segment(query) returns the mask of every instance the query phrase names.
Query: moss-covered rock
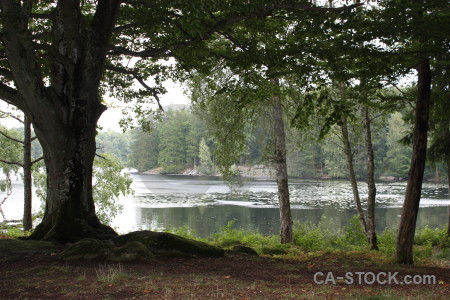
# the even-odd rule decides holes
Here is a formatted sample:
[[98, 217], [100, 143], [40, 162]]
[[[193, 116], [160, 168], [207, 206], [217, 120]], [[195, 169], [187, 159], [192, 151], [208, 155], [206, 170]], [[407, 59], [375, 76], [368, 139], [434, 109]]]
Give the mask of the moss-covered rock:
[[106, 259], [113, 251], [115, 247], [110, 241], [107, 241], [90, 238], [86, 238], [79, 241], [71, 245], [62, 252], [60, 254], [60, 258], [64, 260], [73, 260], [86, 259], [90, 260], [99, 259]]
[[43, 241], [27, 240], [5, 239], [0, 239], [0, 257], [7, 256], [12, 254], [29, 253], [52, 253], [59, 252], [59, 245], [52, 242]]
[[150, 261], [154, 259], [154, 255], [145, 245], [140, 242], [136, 241], [132, 241], [122, 246], [114, 248], [112, 252], [107, 259], [108, 260], [119, 262], [123, 262], [139, 260], [144, 261]]
[[247, 255], [258, 256], [258, 253], [253, 249], [249, 247], [241, 245], [236, 245], [234, 246], [233, 246], [232, 250], [237, 252], [247, 254]]
[[136, 231], [114, 238], [113, 241], [117, 246], [122, 246], [130, 242], [135, 241], [141, 242], [144, 245], [152, 252], [159, 255], [189, 255], [209, 257], [220, 257], [224, 256], [224, 250], [220, 248], [201, 242], [189, 239], [169, 233], [148, 231]]

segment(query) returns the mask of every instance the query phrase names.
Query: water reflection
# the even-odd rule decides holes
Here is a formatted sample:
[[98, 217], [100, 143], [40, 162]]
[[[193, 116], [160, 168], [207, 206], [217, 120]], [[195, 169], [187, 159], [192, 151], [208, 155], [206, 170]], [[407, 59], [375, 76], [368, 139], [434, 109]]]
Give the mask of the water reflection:
[[[216, 177], [171, 176], [134, 174], [133, 187], [136, 193], [134, 198], [125, 199], [126, 208], [123, 215], [116, 220], [115, 225], [122, 232], [138, 229], [160, 229], [179, 227], [187, 225], [199, 236], [208, 236], [217, 232], [231, 220], [236, 220], [235, 227], [259, 232], [263, 234], [277, 234], [279, 229], [279, 214], [277, 202], [276, 184], [272, 181], [262, 180], [247, 182], [239, 189], [231, 189]], [[341, 229], [355, 213], [351, 189], [347, 181], [313, 181], [291, 180], [290, 187], [293, 219], [302, 222], [309, 221], [316, 224], [324, 220], [328, 228], [335, 231]], [[406, 182], [377, 183], [378, 192], [376, 209], [377, 229], [396, 228], [400, 217]], [[417, 223], [419, 228], [427, 225], [434, 227], [444, 227], [447, 221], [447, 207], [449, 203], [446, 185], [425, 184]], [[364, 202], [367, 195], [366, 184], [360, 183], [360, 190]]]

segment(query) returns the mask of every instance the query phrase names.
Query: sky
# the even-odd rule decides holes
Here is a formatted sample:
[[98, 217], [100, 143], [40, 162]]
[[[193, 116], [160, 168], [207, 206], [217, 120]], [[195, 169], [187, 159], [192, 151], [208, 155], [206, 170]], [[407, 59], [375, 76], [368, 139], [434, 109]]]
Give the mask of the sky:
[[[117, 107], [109, 107], [102, 115], [99, 120], [99, 125], [103, 128], [102, 131], [113, 130], [113, 131], [122, 132], [122, 130], [119, 125], [119, 122], [122, 117], [122, 110], [120, 107], [121, 103], [110, 98], [108, 102]], [[189, 102], [188, 98], [183, 92], [183, 88], [181, 84], [168, 80], [164, 85], [168, 92], [160, 97], [162, 107], [167, 106], [173, 104], [188, 104]], [[17, 121], [10, 119], [0, 119], [0, 124], [9, 128], [16, 127], [22, 127], [23, 125]], [[0, 101], [0, 110], [5, 111], [11, 111], [6, 104], [2, 101]]]
[[[106, 131], [111, 130], [118, 132], [123, 132], [119, 125], [119, 122], [122, 116], [122, 110], [120, 102], [115, 102], [114, 99], [110, 99], [112, 104], [119, 107], [109, 107], [102, 115], [99, 120], [98, 124], [103, 128], [102, 131]], [[164, 85], [168, 92], [164, 95], [160, 96], [161, 104], [163, 107], [174, 104], [188, 104], [189, 100], [187, 96], [183, 93], [183, 86], [179, 83], [168, 80]]]

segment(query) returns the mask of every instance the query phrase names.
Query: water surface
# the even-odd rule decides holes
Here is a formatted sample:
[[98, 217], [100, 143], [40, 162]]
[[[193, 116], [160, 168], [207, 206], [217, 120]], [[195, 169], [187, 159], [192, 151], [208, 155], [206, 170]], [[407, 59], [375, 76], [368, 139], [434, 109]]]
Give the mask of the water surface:
[[[249, 180], [240, 188], [230, 188], [217, 177], [170, 175], [146, 175], [137, 173], [132, 175], [135, 195], [121, 200], [125, 207], [122, 215], [115, 219], [114, 225], [122, 232], [140, 229], [161, 229], [188, 226], [199, 236], [208, 236], [217, 232], [231, 220], [235, 220], [235, 227], [259, 232], [263, 234], [277, 234], [279, 229], [279, 215], [276, 183], [272, 180]], [[338, 230], [347, 224], [349, 219], [356, 213], [350, 184], [346, 181], [336, 180], [306, 180], [290, 179], [290, 188], [293, 220], [303, 222], [308, 221], [316, 224], [323, 220], [331, 230]], [[406, 182], [377, 182], [376, 226], [378, 230], [397, 227], [401, 213]], [[444, 227], [447, 223], [448, 190], [445, 184], [424, 183], [417, 225], [420, 228], [428, 225], [432, 227]], [[359, 186], [364, 204], [368, 193], [365, 182], [360, 182]]]

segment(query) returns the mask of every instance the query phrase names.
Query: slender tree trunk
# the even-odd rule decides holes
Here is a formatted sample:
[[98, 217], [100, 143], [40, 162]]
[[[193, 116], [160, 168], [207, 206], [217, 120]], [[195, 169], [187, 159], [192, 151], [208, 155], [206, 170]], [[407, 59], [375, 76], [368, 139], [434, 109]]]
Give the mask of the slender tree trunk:
[[[348, 172], [349, 172], [349, 177], [355, 202], [359, 220], [362, 228], [365, 234], [367, 235], [367, 228], [364, 211], [362, 207], [358, 189], [357, 182], [353, 162], [353, 158], [348, 131], [347, 117], [342, 115], [341, 122], [341, 130], [343, 142], [345, 156], [346, 156]], [[346, 96], [345, 88], [344, 84], [340, 83], [340, 95], [343, 102]]]
[[[448, 187], [448, 196], [450, 200], [450, 160], [448, 160], [447, 163], [447, 169]], [[450, 204], [448, 207], [448, 222], [447, 235], [450, 236]]]
[[365, 140], [367, 152], [367, 174], [368, 196], [368, 206], [367, 229], [367, 236], [368, 240], [371, 250], [378, 250], [375, 223], [375, 210], [376, 190], [374, 170], [374, 155], [372, 143], [369, 110], [367, 105], [363, 105], [362, 110], [362, 116], [364, 128], [365, 136]]
[[[285, 134], [281, 99], [279, 95], [274, 95], [272, 98], [272, 104], [274, 121], [275, 143], [275, 159], [276, 175], [278, 190], [278, 195], [280, 207], [281, 233], [280, 232], [281, 239], [281, 243], [293, 243], [293, 226], [290, 205], [286, 156], [286, 139]], [[275, 85], [279, 85], [278, 80], [271, 80]]]
[[396, 263], [407, 264], [413, 264], [413, 244], [416, 225], [416, 221], [419, 208], [425, 165], [427, 145], [428, 125], [430, 105], [431, 75], [430, 66], [428, 59], [419, 64], [417, 68], [418, 74], [418, 94], [417, 103], [415, 109], [415, 114], [412, 156], [408, 176], [408, 180], [403, 208], [397, 240], [396, 259]]
[[344, 147], [344, 151], [346, 158], [350, 181], [355, 202], [359, 220], [362, 228], [365, 234], [367, 235], [367, 226], [364, 211], [362, 207], [358, 189], [356, 177], [353, 164], [353, 157], [350, 144], [348, 133], [347, 120], [345, 116], [342, 119], [341, 129], [343, 140]]
[[23, 226], [23, 231], [30, 231], [32, 228], [32, 178], [31, 169], [32, 165], [31, 158], [31, 123], [28, 117], [26, 115], [24, 118], [24, 132], [23, 155], [23, 178], [24, 188], [24, 203]]

